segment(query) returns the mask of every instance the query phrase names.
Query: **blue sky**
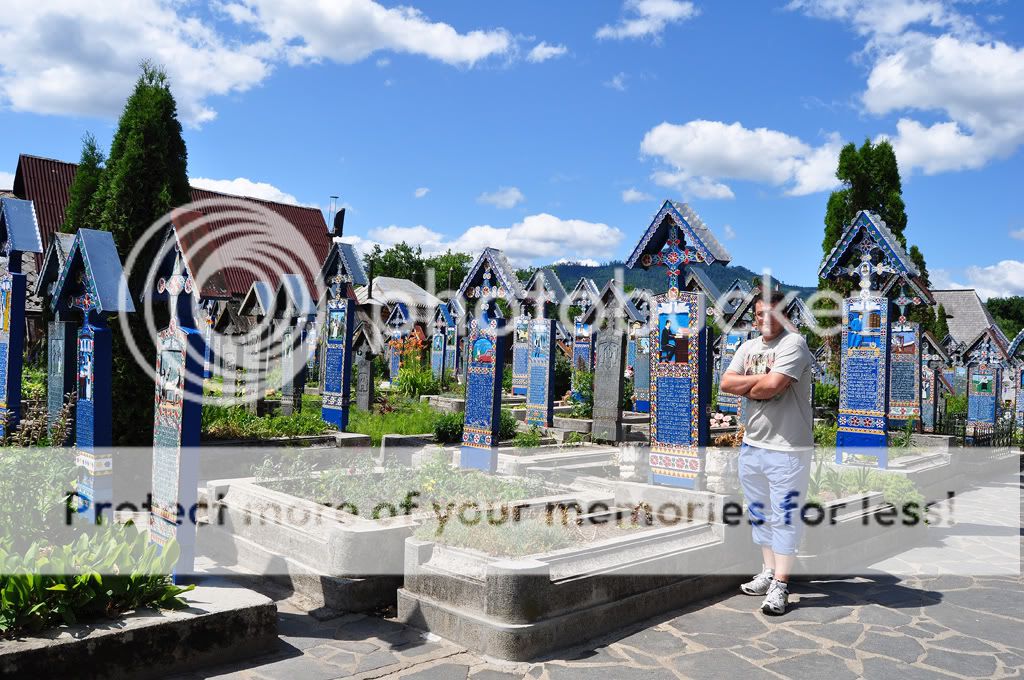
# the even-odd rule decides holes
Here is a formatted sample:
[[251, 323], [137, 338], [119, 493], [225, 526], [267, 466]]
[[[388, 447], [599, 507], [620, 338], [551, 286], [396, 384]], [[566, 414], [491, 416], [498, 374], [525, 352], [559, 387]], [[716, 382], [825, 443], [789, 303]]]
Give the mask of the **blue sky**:
[[903, 173], [909, 240], [922, 248], [938, 285], [977, 287], [982, 295], [1024, 294], [1024, 210], [1017, 196], [1024, 171], [1024, 8], [1011, 2], [817, 0], [767, 2], [652, 0], [569, 2], [459, 3], [413, 0], [403, 10], [391, 2], [250, 0], [213, 4], [116, 0], [93, 5], [62, 0], [15, 0], [0, 18], [0, 172], [13, 173], [18, 152], [77, 160], [82, 132], [90, 129], [106, 147], [143, 57], [167, 65], [186, 127], [190, 175], [196, 184], [327, 207], [332, 193], [350, 207], [345, 233], [362, 246], [406, 239], [428, 249], [502, 247], [518, 264], [545, 264], [562, 258], [601, 260], [626, 257], [664, 198], [689, 201], [742, 266], [770, 269], [787, 282], [812, 285], [821, 256], [822, 219], [840, 144], [888, 135], [894, 142]]

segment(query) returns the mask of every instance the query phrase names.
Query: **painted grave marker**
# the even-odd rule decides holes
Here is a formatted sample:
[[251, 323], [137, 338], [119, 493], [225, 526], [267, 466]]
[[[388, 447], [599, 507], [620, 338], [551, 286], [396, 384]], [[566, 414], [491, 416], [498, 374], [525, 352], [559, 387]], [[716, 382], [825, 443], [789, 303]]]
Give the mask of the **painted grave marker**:
[[890, 357], [888, 415], [889, 427], [894, 429], [904, 427], [907, 422], [912, 420], [916, 423], [920, 423], [922, 415], [922, 388], [920, 330], [919, 324], [911, 322], [894, 323], [890, 330]]
[[356, 404], [359, 409], [370, 412], [374, 401], [374, 382], [372, 357], [368, 346], [364, 343], [356, 352]]
[[77, 395], [75, 432], [76, 464], [79, 469], [77, 490], [78, 513], [94, 524], [105, 510], [109, 520], [113, 491], [112, 485], [113, 461], [111, 450], [112, 438], [112, 356], [111, 333], [105, 318], [106, 314], [134, 312], [117, 251], [111, 233], [81, 228], [76, 234], [67, 258], [54, 287], [50, 302], [52, 313], [65, 317], [76, 309], [82, 314], [82, 323], [76, 339], [76, 385]]
[[349, 405], [351, 384], [352, 340], [354, 321], [354, 305], [351, 299], [337, 297], [330, 300], [327, 305], [326, 327], [323, 333], [323, 370], [322, 419], [336, 426], [340, 430], [345, 430], [348, 423]]
[[0, 438], [16, 427], [21, 418], [21, 390], [25, 331], [26, 277], [21, 271], [23, 253], [42, 253], [41, 241], [33, 201], [5, 197], [0, 199]]
[[968, 428], [985, 427], [994, 427], [999, 417], [999, 400], [997, 394], [1001, 380], [1001, 373], [999, 367], [980, 366], [970, 368], [968, 382], [968, 407], [967, 422]]
[[157, 281], [157, 294], [167, 296], [171, 315], [169, 326], [158, 333], [157, 342], [151, 505], [149, 533], [151, 541], [164, 549], [172, 539], [176, 542], [180, 551], [174, 570], [175, 575], [192, 572], [194, 565], [196, 530], [195, 518], [185, 514], [196, 505], [199, 470], [199, 438], [202, 418], [204, 331], [198, 330], [188, 300], [193, 291], [193, 284], [179, 256], [176, 260], [172, 276]]
[[530, 351], [528, 339], [531, 318], [524, 313], [515, 319], [514, 325], [512, 351], [512, 395], [526, 395], [528, 391], [529, 371], [528, 367]]
[[497, 464], [497, 448], [499, 443], [502, 384], [508, 339], [505, 333], [505, 320], [500, 318], [499, 299], [521, 301], [527, 295], [514, 270], [500, 250], [485, 248], [467, 274], [459, 288], [459, 298], [465, 300], [467, 309], [474, 309], [473, 318], [469, 321], [463, 362], [466, 366], [466, 404], [463, 437], [460, 460], [460, 467], [495, 471]]
[[526, 424], [544, 428], [553, 426], [555, 346], [556, 342], [556, 322], [552, 319], [538, 319], [531, 322], [529, 329], [528, 346], [529, 350], [526, 413]]
[[[718, 374], [720, 383], [721, 376], [729, 366], [736, 352], [741, 344], [748, 339], [750, 335], [749, 331], [743, 331], [733, 330], [723, 335], [721, 341], [721, 349]], [[723, 413], [732, 414], [738, 414], [741, 398], [719, 390], [718, 395], [718, 410]]]
[[468, 338], [469, 347], [465, 418], [460, 460], [460, 467], [495, 472], [497, 467], [497, 451], [499, 439], [502, 378], [504, 367], [504, 351], [503, 320], [485, 315], [480, 319], [473, 319], [470, 323]]
[[650, 391], [650, 479], [654, 483], [693, 489], [699, 488], [709, 431], [708, 411], [712, 386], [711, 332], [706, 325], [707, 305], [704, 293], [684, 291], [685, 268], [694, 263], [727, 264], [731, 258], [696, 213], [685, 204], [666, 200], [626, 262], [628, 268], [663, 266], [667, 277], [667, 292], [654, 298], [649, 311]]
[[592, 436], [594, 440], [606, 441], [616, 443], [623, 440], [622, 411], [624, 380], [624, 359], [626, 352], [626, 334], [621, 330], [607, 329], [599, 332], [595, 350], [595, 378], [594, 383]]

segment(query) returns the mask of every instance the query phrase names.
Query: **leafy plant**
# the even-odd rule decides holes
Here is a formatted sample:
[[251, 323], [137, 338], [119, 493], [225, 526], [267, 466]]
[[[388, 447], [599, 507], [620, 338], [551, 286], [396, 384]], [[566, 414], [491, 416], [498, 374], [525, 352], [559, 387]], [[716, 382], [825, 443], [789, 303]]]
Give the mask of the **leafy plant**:
[[882, 491], [886, 501], [899, 509], [909, 503], [915, 503], [920, 507], [924, 507], [925, 498], [915, 484], [905, 475], [893, 474], [880, 474], [873, 485], [873, 489]]
[[402, 365], [399, 371], [397, 386], [398, 393], [404, 396], [415, 399], [423, 395], [432, 395], [440, 393], [440, 382], [434, 376], [430, 367], [423, 366], [418, 363], [411, 361]]
[[306, 408], [290, 415], [259, 416], [240, 406], [225, 407], [213, 406], [204, 406], [202, 414], [202, 437], [206, 440], [253, 439], [267, 439], [279, 437], [291, 437], [323, 434], [329, 430], [329, 426], [322, 420], [320, 409]]
[[519, 422], [511, 412], [506, 409], [502, 409], [500, 413], [499, 432], [499, 440], [504, 441], [514, 438], [518, 430], [518, 426]]
[[0, 455], [0, 535], [14, 542], [13, 548], [22, 549], [33, 542], [47, 540], [48, 528], [63, 525], [63, 515], [76, 478], [76, 470], [73, 451], [65, 448], [13, 447], [4, 449]]
[[824, 423], [814, 424], [813, 431], [815, 446], [822, 448], [834, 448], [836, 445], [838, 426], [834, 423], [830, 424]]
[[61, 445], [66, 442], [73, 423], [73, 415], [76, 398], [72, 393], [62, 407], [55, 419], [53, 429], [49, 430], [49, 417], [47, 404], [38, 402], [30, 405], [26, 408], [15, 430], [7, 432], [0, 442], [0, 446], [27, 447], [48, 446], [52, 444]]
[[634, 406], [633, 401], [634, 387], [633, 378], [626, 378], [624, 381], [623, 395], [621, 407], [624, 411], [632, 411]]
[[563, 445], [578, 445], [584, 443], [583, 435], [579, 432], [571, 431], [565, 437], [563, 441]]
[[46, 398], [47, 386], [47, 372], [45, 366], [41, 366], [29, 364], [23, 365], [22, 380], [22, 398], [25, 400], [42, 400]]
[[558, 395], [563, 395], [571, 389], [572, 377], [572, 366], [570, 361], [562, 352], [556, 352], [554, 377], [553, 394]]
[[507, 368], [503, 371], [502, 380], [502, 391], [504, 394], [508, 394], [512, 392], [513, 377], [513, 373], [510, 367], [505, 367]]
[[541, 442], [541, 434], [539, 430], [536, 426], [531, 426], [529, 430], [518, 432], [514, 438], [514, 446], [518, 448], [535, 448], [540, 446]]
[[454, 443], [462, 440], [465, 417], [464, 413], [458, 412], [440, 414], [435, 420], [433, 429], [435, 437], [439, 443]]
[[70, 624], [100, 618], [113, 618], [124, 612], [147, 606], [176, 609], [186, 606], [180, 596], [195, 586], [174, 586], [168, 576], [179, 554], [178, 545], [171, 540], [158, 555], [158, 547], [149, 541], [147, 533], [129, 525], [112, 524], [98, 528], [95, 533], [84, 533], [72, 544], [54, 547], [33, 543], [24, 553], [14, 552], [8, 539], [0, 539], [0, 635], [9, 636], [23, 632], [35, 632], [59, 623]]
[[823, 407], [833, 410], [838, 408], [839, 400], [839, 386], [835, 385], [819, 382], [814, 384], [814, 402], [816, 406]]
[[960, 395], [949, 395], [946, 399], [946, 409], [947, 415], [958, 414], [966, 414], [968, 410], [968, 398], [966, 394]]

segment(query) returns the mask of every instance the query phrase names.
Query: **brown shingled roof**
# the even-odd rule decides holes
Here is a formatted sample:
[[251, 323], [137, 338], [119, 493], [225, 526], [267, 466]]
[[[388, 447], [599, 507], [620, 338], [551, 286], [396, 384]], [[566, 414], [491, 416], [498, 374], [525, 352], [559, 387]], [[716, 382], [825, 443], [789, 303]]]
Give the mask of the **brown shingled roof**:
[[[35, 204], [44, 253], [52, 235], [61, 228], [77, 164], [25, 154], [21, 154], [18, 161], [13, 191], [18, 198], [32, 200]], [[316, 275], [330, 248], [330, 239], [323, 213], [317, 208], [290, 205], [249, 197], [231, 196], [259, 204], [275, 212], [299, 231], [308, 243], [316, 258], [315, 262], [308, 263], [308, 271], [296, 272], [305, 275], [310, 292], [316, 291]], [[229, 267], [224, 273], [230, 293], [238, 297], [244, 296], [254, 280], [265, 275], [261, 272], [241, 267]], [[233, 239], [220, 245], [225, 249], [221, 254], [227, 260], [236, 260], [245, 247], [244, 240]], [[192, 187], [191, 201], [231, 195]], [[213, 223], [214, 228], [228, 224], [222, 221]]]

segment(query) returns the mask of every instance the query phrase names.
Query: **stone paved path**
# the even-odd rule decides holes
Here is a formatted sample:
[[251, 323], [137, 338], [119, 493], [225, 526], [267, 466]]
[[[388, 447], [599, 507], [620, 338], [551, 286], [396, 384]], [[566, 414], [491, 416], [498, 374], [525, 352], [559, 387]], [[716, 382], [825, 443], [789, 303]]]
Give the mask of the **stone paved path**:
[[[383, 618], [350, 615], [319, 622], [284, 601], [279, 603], [280, 641], [265, 657], [182, 678], [289, 680], [348, 678], [393, 678], [475, 680], [592, 678], [657, 680], [679, 678], [783, 678], [844, 680], [858, 678], [1017, 678], [1024, 674], [1024, 583], [1020, 575], [1020, 477], [1016, 476], [967, 492], [957, 499], [957, 524], [930, 528], [929, 542], [876, 565], [867, 573], [853, 578], [793, 583], [795, 606], [785, 617], [766, 617], [756, 610], [759, 599], [729, 594], [653, 619], [536, 663], [510, 663], [480, 657], [452, 643]], [[989, 565], [987, 572], [1007, 575], [977, 577], [932, 575], [937, 560]], [[1009, 517], [992, 517], [993, 499], [1007, 509]], [[895, 568], [915, 576], [894, 577], [884, 571]], [[978, 536], [996, 534], [1001, 540], [979, 542]]]

